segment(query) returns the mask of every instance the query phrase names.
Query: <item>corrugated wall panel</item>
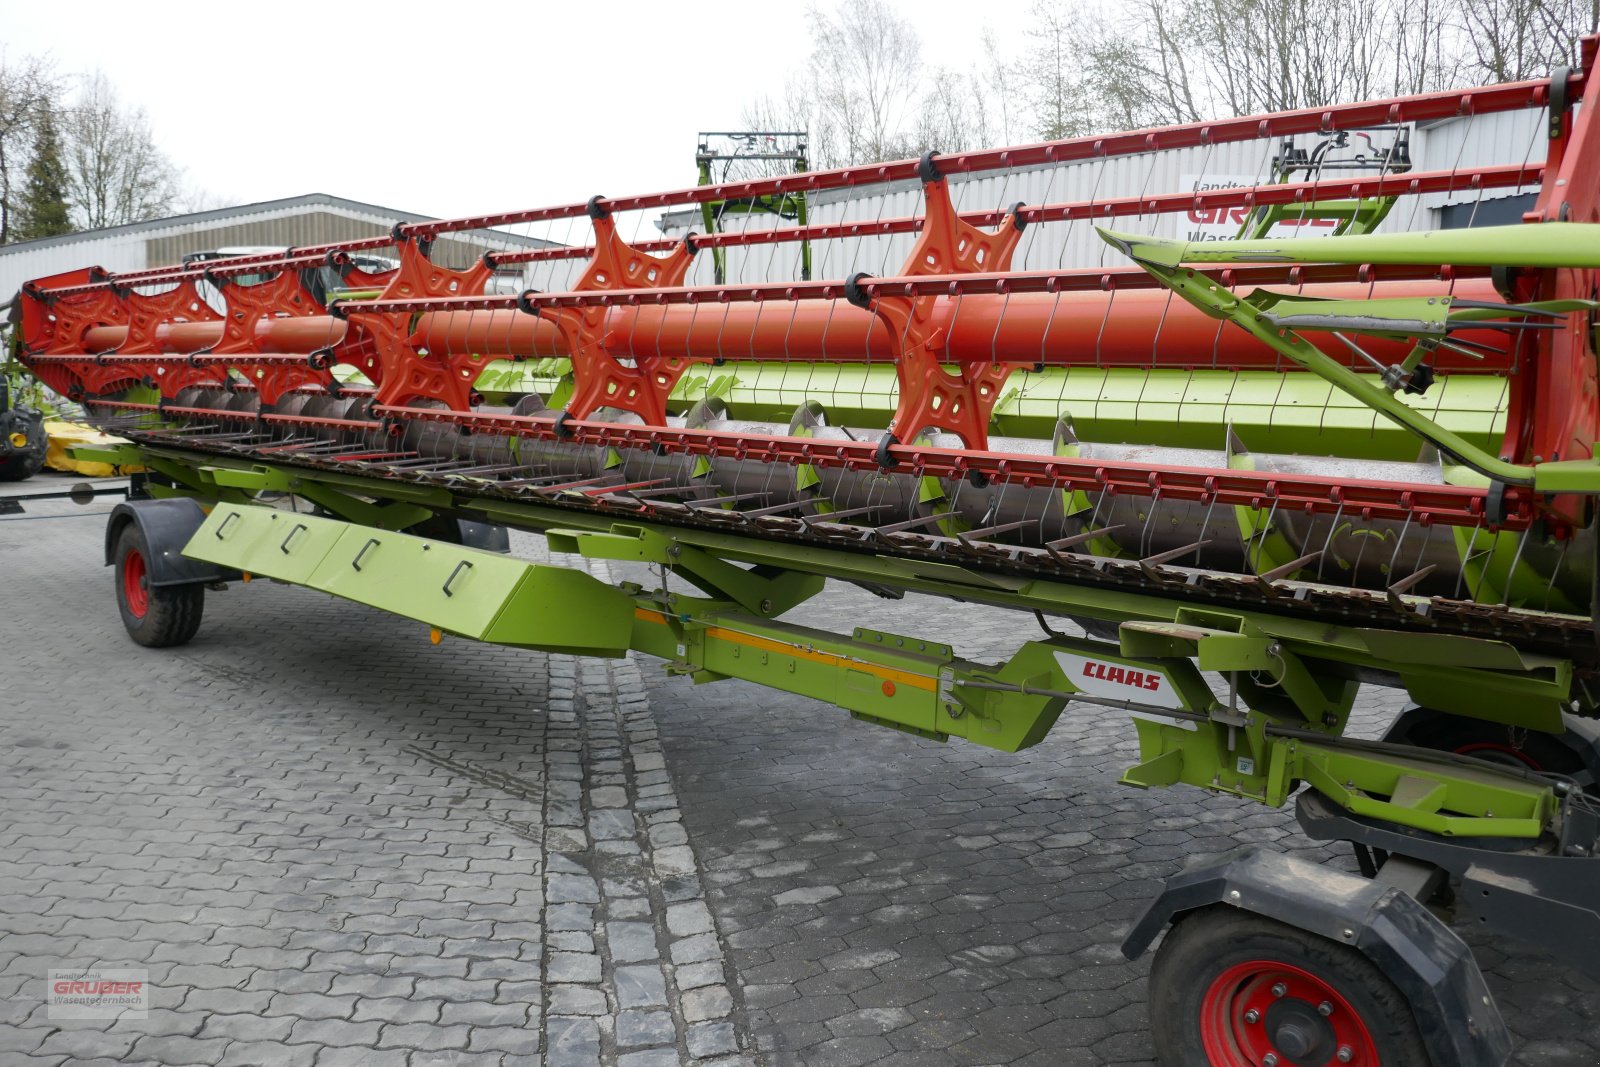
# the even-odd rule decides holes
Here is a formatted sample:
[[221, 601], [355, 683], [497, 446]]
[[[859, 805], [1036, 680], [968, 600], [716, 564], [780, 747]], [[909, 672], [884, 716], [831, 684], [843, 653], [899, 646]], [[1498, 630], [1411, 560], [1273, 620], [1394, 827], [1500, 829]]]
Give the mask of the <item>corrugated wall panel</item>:
[[[226, 247], [256, 246], [269, 247], [302, 247], [381, 236], [390, 232], [392, 224], [352, 218], [326, 210], [319, 210], [287, 215], [272, 219], [243, 221], [226, 225], [195, 229], [149, 239], [148, 266], [158, 266], [181, 262], [183, 256], [188, 253]], [[480, 257], [488, 247], [488, 242], [442, 237], [435, 244], [435, 258], [445, 265], [461, 267]], [[376, 250], [379, 255], [392, 254], [392, 248]]]
[[[1037, 204], [1126, 197], [1193, 189], [1197, 183], [1224, 186], [1268, 182], [1279, 142], [1273, 139], [1150, 153], [1036, 169], [952, 178], [952, 195], [961, 210], [1003, 209], [1018, 201]], [[1454, 120], [1412, 133], [1412, 152], [1414, 170], [1466, 170], [1487, 165], [1541, 160], [1545, 151], [1543, 112], [1524, 111]], [[1124, 260], [1099, 238], [1093, 225], [1082, 221], [1031, 226], [1019, 245], [1013, 264], [1018, 270], [1121, 265]], [[813, 242], [813, 278], [840, 278], [859, 270], [876, 274], [891, 273], [903, 262], [916, 237], [907, 235]], [[921, 213], [921, 190], [914, 184], [822, 193], [813, 198], [810, 215], [813, 223], [879, 219]], [[727, 279], [731, 284], [797, 277], [798, 248], [779, 245], [727, 250]], [[1119, 217], [1106, 224], [1111, 228], [1156, 236], [1213, 239], [1233, 235], [1238, 219], [1211, 220], [1184, 214]], [[1439, 206], [1511, 195], [1511, 189], [1402, 199], [1382, 228], [1391, 231], [1437, 226]], [[673, 212], [663, 232], [670, 237], [703, 228], [697, 219]], [[702, 253], [691, 274], [693, 284], [712, 283], [712, 259]], [[772, 226], [770, 215], [726, 219], [726, 229]], [[1295, 143], [1308, 150], [1321, 138], [1301, 136]], [[1359, 171], [1328, 171], [1328, 177], [1359, 176]]]
[[100, 266], [110, 271], [123, 271], [140, 269], [145, 265], [144, 234], [132, 235], [119, 235], [55, 245], [7, 254], [7, 250], [0, 247], [0, 302], [8, 301], [24, 282], [90, 266]]
[[[389, 233], [394, 217], [312, 202], [262, 210], [241, 208], [236, 218], [175, 219], [169, 223], [140, 226], [130, 232], [109, 232], [103, 235], [86, 234], [70, 240], [42, 243], [40, 247], [17, 246], [0, 249], [0, 301], [6, 300], [26, 281], [88, 266], [100, 266], [111, 271], [129, 271], [178, 263], [189, 252], [240, 246], [290, 247], [329, 243]], [[528, 248], [528, 239], [508, 233], [502, 240], [491, 231], [477, 231], [457, 237], [445, 237], [436, 242], [436, 259], [449, 266], [463, 267], [478, 259], [486, 249], [508, 250]]]

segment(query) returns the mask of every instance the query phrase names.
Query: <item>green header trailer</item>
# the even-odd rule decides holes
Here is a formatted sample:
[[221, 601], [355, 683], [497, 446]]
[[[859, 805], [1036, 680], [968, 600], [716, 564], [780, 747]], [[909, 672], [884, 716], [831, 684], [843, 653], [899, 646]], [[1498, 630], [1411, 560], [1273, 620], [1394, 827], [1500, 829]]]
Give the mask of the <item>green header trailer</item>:
[[[648, 655], [699, 684], [735, 678], [832, 703], [863, 723], [1013, 752], [1041, 742], [1060, 715], [1132, 714], [1141, 754], [1120, 783], [1293, 805], [1309, 836], [1353, 844], [1361, 875], [1254, 848], [1199, 861], [1154, 892], [1123, 948], [1133, 957], [1155, 943], [1150, 1012], [1158, 1056], [1170, 1065], [1503, 1064], [1511, 1041], [1469, 949], [1430, 907], [1452, 897], [1471, 920], [1600, 974], [1600, 652], [1596, 628], [1600, 121], [1586, 99], [1597, 40], [1588, 39], [1584, 67], [1537, 81], [745, 181], [397, 227], [384, 237], [115, 276], [93, 267], [29, 283], [19, 295], [15, 359], [128, 442], [92, 457], [145, 469], [111, 517], [104, 550], [129, 635], [152, 648], [184, 643], [198, 631], [207, 591], [257, 578], [303, 585], [414, 620], [431, 635], [588, 656]], [[962, 179], [1015, 168], [1083, 169], [1255, 140], [1278, 152], [1260, 185], [958, 210]], [[911, 593], [1013, 609], [1037, 636], [994, 664], [911, 634], [807, 627], [806, 605], [831, 579], [896, 599]], [[713, 234], [628, 241], [618, 224], [673, 205], [774, 203], [887, 182], [921, 191], [920, 213], [840, 222], [724, 212]], [[1522, 109], [1538, 112], [1543, 161], [1426, 169], [1413, 131]], [[586, 219], [594, 239], [442, 264], [431, 258], [438, 235], [498, 226], [545, 233]], [[1409, 230], [1439, 208], [1504, 194], [1530, 197], [1521, 225]], [[544, 535], [553, 551], [626, 564], [623, 582], [508, 555], [507, 529]], [[1376, 740], [1346, 732], [1362, 684], [1403, 689], [1412, 705]], [[1098, 225], [1099, 263], [1043, 266], [1032, 236]], [[1196, 212], [1242, 218], [1235, 238], [1194, 241], [1171, 225]], [[850, 249], [910, 246], [896, 274], [867, 274]], [[518, 294], [485, 292], [489, 279], [520, 263], [532, 285]], [[339, 270], [346, 286], [314, 294], [302, 280], [313, 267]], [[1353, 160], [1338, 152], [1354, 130], [1387, 147]], [[397, 268], [370, 275], [355, 254], [392, 256]], [[221, 292], [224, 312], [195, 297], [202, 282]]]

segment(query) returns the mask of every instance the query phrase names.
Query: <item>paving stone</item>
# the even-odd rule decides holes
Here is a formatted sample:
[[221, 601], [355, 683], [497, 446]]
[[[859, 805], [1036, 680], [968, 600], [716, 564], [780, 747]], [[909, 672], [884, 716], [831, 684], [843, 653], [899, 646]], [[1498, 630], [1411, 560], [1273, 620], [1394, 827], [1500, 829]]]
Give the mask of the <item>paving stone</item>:
[[613, 977], [618, 1003], [623, 1008], [635, 1008], [667, 1005], [665, 977], [659, 966], [641, 965], [616, 967]]
[[400, 1023], [383, 1026], [377, 1044], [381, 1047], [394, 1047], [427, 1051], [466, 1048], [471, 1031], [466, 1025], [444, 1026], [422, 1023]]
[[445, 1026], [464, 1024], [471, 1026], [522, 1026], [529, 1022], [529, 1003], [451, 1002], [446, 1001], [441, 1008], [439, 1023]]
[[[413, 1062], [411, 1052], [397, 1049], [377, 1049], [354, 1047], [323, 1047], [318, 1054], [315, 1067], [409, 1067]], [[453, 1063], [462, 1063], [459, 1059]], [[457, 1055], [451, 1052], [446, 1055]]]
[[721, 1018], [729, 1014], [733, 1006], [731, 995], [725, 986], [707, 986], [684, 993], [682, 999], [682, 1009], [685, 1019], [691, 1022], [697, 1022]]
[[592, 1067], [600, 1061], [601, 1049], [598, 1025], [594, 1019], [552, 1016], [546, 1019], [545, 1064], [549, 1067]]
[[710, 912], [703, 900], [669, 905], [666, 910], [666, 922], [669, 930], [676, 938], [708, 933], [714, 928]]
[[410, 998], [362, 998], [357, 1001], [351, 1021], [375, 1021], [400, 1024], [409, 1023], [430, 1023], [438, 1021], [445, 1002], [441, 1000], [434, 1000]]
[[606, 997], [603, 991], [592, 986], [553, 984], [549, 988], [548, 1010], [555, 1014], [573, 1016], [600, 1016], [608, 1013]]
[[281, 993], [272, 997], [266, 1009], [269, 1015], [286, 1015], [305, 1020], [326, 1019], [348, 1019], [353, 1013], [356, 1000], [354, 996], [330, 996], [312, 993]]
[[622, 1053], [618, 1058], [617, 1063], [618, 1067], [680, 1067], [681, 1062], [678, 1051], [674, 1048], [663, 1048]]
[[594, 983], [599, 982], [601, 977], [601, 960], [597, 954], [586, 954], [558, 952], [550, 955], [546, 970], [546, 979], [551, 982], [571, 982]]
[[590, 790], [590, 804], [595, 808], [623, 808], [628, 805], [629, 799], [626, 789], [613, 786], [595, 788]]
[[420, 1050], [409, 1053], [409, 1067], [542, 1067], [541, 1059], [537, 1055], [523, 1056], [503, 1053], [499, 1051], [473, 1052], [458, 1050]]
[[353, 1022], [337, 1019], [306, 1019], [295, 1022], [288, 1039], [292, 1043], [310, 1043], [335, 1046], [368, 1046], [376, 1044], [383, 1024], [376, 1022]]
[[686, 1038], [688, 1050], [691, 1055], [698, 1058], [709, 1058], [714, 1056], [735, 1053], [738, 1049], [737, 1036], [732, 1022], [700, 1022], [688, 1027]]
[[675, 969], [675, 981], [679, 989], [685, 991], [725, 981], [725, 973], [722, 961], [698, 963], [679, 966]]
[[842, 892], [837, 886], [808, 886], [785, 891], [774, 896], [771, 902], [778, 907], [793, 905], [816, 905], [843, 896]]
[[586, 875], [563, 875], [553, 874], [549, 876], [548, 887], [549, 899], [556, 904], [568, 903], [595, 904], [599, 902], [599, 889], [594, 880]]
[[626, 919], [644, 917], [651, 915], [651, 903], [648, 898], [640, 897], [613, 899], [607, 903], [607, 912], [610, 917], [618, 919]]
[[578, 904], [559, 904], [550, 907], [545, 913], [546, 923], [551, 931], [591, 931], [594, 925], [592, 906]]
[[676, 1033], [674, 1021], [670, 1013], [666, 1011], [625, 1010], [619, 1013], [615, 1021], [615, 1036], [618, 1045], [625, 1048], [653, 1045], [669, 1044], [674, 1041]]
[[673, 963], [680, 965], [699, 963], [719, 959], [721, 955], [721, 947], [713, 934], [701, 934], [675, 941], [670, 945], [670, 953]]
[[240, 1040], [228, 1045], [219, 1063], [219, 1067], [313, 1067], [321, 1050], [314, 1044], [287, 1044], [275, 1041], [248, 1041]]
[[605, 927], [609, 953], [612, 959], [620, 963], [628, 963], [659, 959], [660, 953], [655, 924], [640, 922], [608, 922]]
[[201, 1039], [176, 1035], [142, 1037], [134, 1042], [131, 1052], [133, 1058], [168, 1064], [196, 1064], [213, 1065], [219, 1061], [231, 1041], [225, 1038]]
[[204, 1019], [204, 1024], [196, 1036], [203, 1038], [227, 1038], [241, 1042], [265, 1042], [282, 1041], [287, 1037], [295, 1022], [294, 1018], [286, 1016], [269, 1017], [250, 1015], [213, 1014], [195, 1017]]

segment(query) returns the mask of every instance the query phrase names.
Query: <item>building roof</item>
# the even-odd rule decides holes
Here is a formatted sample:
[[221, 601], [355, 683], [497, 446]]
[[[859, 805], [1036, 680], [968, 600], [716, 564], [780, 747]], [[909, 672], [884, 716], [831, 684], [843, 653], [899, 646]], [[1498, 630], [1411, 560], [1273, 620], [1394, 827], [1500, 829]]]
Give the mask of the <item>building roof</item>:
[[[143, 232], [191, 226], [201, 228], [210, 223], [225, 223], [241, 221], [252, 215], [283, 212], [299, 208], [329, 208], [404, 223], [436, 221], [436, 217], [394, 209], [322, 193], [314, 192], [302, 195], [160, 218], [57, 236], [17, 242], [0, 246], [0, 256], [115, 236], [130, 236]], [[500, 230], [476, 230], [463, 232], [532, 248], [548, 247], [552, 242]]]

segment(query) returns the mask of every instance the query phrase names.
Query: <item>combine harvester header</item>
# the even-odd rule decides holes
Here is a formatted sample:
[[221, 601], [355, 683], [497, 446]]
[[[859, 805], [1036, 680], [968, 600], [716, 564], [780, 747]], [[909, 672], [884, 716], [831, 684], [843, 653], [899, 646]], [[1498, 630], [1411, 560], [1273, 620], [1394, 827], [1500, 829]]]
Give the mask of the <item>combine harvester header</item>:
[[[735, 676], [824, 699], [880, 725], [1014, 751], [1038, 742], [1068, 707], [1134, 710], [1143, 758], [1122, 780], [1142, 788], [1186, 784], [1281, 806], [1293, 796], [1309, 833], [1353, 841], [1370, 881], [1266, 853], [1240, 853], [1173, 879], [1128, 939], [1135, 954], [1173, 921], [1152, 973], [1156, 1045], [1167, 1064], [1500, 1064], [1509, 1042], [1466, 946], [1422, 906], [1453, 878], [1479, 918], [1592, 969], [1600, 955], [1596, 867], [1597, 562], [1600, 118], [1587, 100], [1598, 39], [1589, 38], [1582, 68], [1535, 81], [733, 182], [396, 227], [370, 239], [114, 275], [93, 267], [30, 282], [18, 296], [16, 355], [34, 374], [132, 443], [105, 458], [150, 470], [107, 532], [124, 622], [142, 644], [180, 644], [196, 632], [206, 585], [243, 572], [307, 585], [409, 616], [443, 634], [599, 656], [645, 651], [700, 682]], [[831, 577], [895, 597], [914, 591], [1036, 613], [1044, 632], [999, 666], [964, 660], [950, 647], [877, 632], [832, 635], [792, 622]], [[1248, 144], [1272, 159], [1255, 185], [1025, 203], [1002, 192], [1024, 168], [1067, 177]], [[1499, 164], [1411, 158], [1422, 130], [1522, 110], [1541, 116], [1534, 144], [1506, 144]], [[565, 551], [660, 566], [663, 588], [620, 585], [483, 551], [497, 525], [536, 531]], [[725, 205], [894, 189], [921, 187], [920, 213], [777, 225]], [[1415, 703], [1380, 743], [1343, 736], [1361, 682], [1402, 687]], [[1521, 224], [1420, 230], [1437, 206], [1534, 192]], [[441, 263], [440, 236], [516, 227], [546, 246]], [[715, 232], [639, 240], [653, 212], [708, 205]], [[1236, 239], [1191, 241], [1154, 236], [1180, 215], [1243, 219]], [[1048, 263], [1052, 228], [1094, 226], [1103, 240], [1091, 262]], [[366, 273], [354, 253], [394, 257], [395, 270]], [[516, 269], [524, 291], [495, 292], [492, 281]], [[961, 203], [998, 184], [997, 203]], [[669, 592], [667, 570], [698, 591]]]

